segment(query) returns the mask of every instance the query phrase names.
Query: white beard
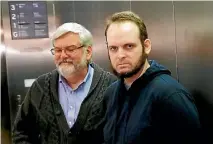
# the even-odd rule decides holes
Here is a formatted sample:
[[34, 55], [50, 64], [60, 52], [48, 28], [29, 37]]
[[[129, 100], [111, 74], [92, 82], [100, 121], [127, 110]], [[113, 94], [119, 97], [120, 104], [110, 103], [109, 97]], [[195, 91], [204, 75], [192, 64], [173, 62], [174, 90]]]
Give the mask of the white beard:
[[76, 73], [81, 69], [87, 67], [86, 53], [84, 53], [82, 58], [80, 62], [76, 64], [77, 63], [74, 63], [69, 60], [68, 59], [68, 63], [63, 64], [63, 63], [60, 65], [56, 65], [57, 69], [60, 74], [61, 75], [66, 78], [69, 77], [75, 73]]
[[76, 69], [74, 65], [72, 64], [67, 63], [66, 65], [63, 64], [57, 67], [58, 71], [62, 76], [66, 78], [67, 77], [71, 76], [72, 74], [76, 72]]

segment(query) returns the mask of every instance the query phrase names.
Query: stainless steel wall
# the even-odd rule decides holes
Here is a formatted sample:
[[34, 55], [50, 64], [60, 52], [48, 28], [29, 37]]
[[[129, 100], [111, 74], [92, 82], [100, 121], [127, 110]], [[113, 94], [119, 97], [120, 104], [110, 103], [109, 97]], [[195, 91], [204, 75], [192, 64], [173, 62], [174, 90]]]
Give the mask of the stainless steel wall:
[[[150, 58], [156, 60], [171, 70], [173, 76], [181, 82], [192, 93], [195, 98], [196, 102], [204, 129], [204, 133], [209, 136], [213, 133], [213, 97], [212, 93], [213, 89], [213, 76], [210, 74], [213, 73], [213, 67], [211, 63], [213, 60], [213, 17], [213, 2], [176, 2], [167, 1], [163, 2], [159, 1], [154, 2], [138, 1], [59, 1], [55, 1], [53, 2], [48, 2], [48, 15], [50, 34], [58, 26], [63, 23], [72, 21], [80, 23], [90, 30], [94, 36], [93, 59], [94, 61], [107, 70], [110, 71], [104, 35], [105, 21], [106, 17], [115, 12], [126, 10], [131, 10], [139, 14], [144, 20], [147, 26], [149, 37], [152, 41], [152, 50]], [[50, 39], [42, 39], [18, 41], [11, 40], [8, 15], [7, 2], [3, 2], [3, 20], [5, 43], [7, 49], [28, 49], [38, 47], [43, 51], [29, 52], [13, 53], [7, 52], [6, 55], [8, 82], [10, 99], [12, 123], [17, 110], [17, 104], [16, 99], [18, 94], [22, 95], [22, 100], [27, 90], [23, 85], [23, 80], [29, 78], [34, 78], [41, 74], [54, 68], [52, 57], [48, 52]], [[209, 141], [213, 139], [210, 136]]]
[[[6, 58], [4, 42], [3, 25], [3, 19], [1, 19], [0, 31], [1, 37], [0, 49], [1, 61], [0, 66], [1, 64], [1, 96], [0, 94], [1, 100], [1, 143], [11, 143], [10, 134], [11, 125], [10, 118], [10, 109], [8, 93], [8, 88], [7, 75]], [[1, 18], [2, 16], [2, 11], [1, 13]]]
[[212, 95], [213, 87], [213, 34], [213, 2], [175, 2], [175, 4], [176, 33], [177, 41], [176, 40], [178, 51], [178, 59], [177, 59], [179, 70], [179, 74], [180, 82], [184, 84], [192, 93], [195, 98], [198, 109], [200, 115], [200, 119], [204, 128], [204, 131], [213, 144], [213, 137], [212, 139], [213, 129], [213, 93]]
[[[24, 81], [30, 79], [35, 79], [40, 75], [49, 71], [55, 68], [54, 64], [52, 62], [52, 56], [50, 52], [51, 45], [50, 38], [30, 39], [12, 40], [11, 35], [10, 23], [9, 12], [9, 6], [7, 1], [3, 1], [1, 4], [2, 18], [3, 26], [4, 44], [1, 44], [1, 47], [5, 47], [5, 50], [3, 50], [6, 55], [5, 62], [6, 60], [7, 76], [8, 90], [10, 109], [10, 113], [11, 125], [12, 127], [17, 112], [20, 105], [24, 99], [29, 87], [26, 87]], [[48, 17], [49, 35], [55, 30], [55, 20], [53, 4], [52, 2], [47, 2]]]

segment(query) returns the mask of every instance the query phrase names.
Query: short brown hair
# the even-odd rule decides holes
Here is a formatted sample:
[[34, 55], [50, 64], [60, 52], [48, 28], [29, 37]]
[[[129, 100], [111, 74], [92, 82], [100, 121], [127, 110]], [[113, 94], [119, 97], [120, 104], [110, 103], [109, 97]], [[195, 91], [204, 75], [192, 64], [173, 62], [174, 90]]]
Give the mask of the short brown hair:
[[138, 15], [133, 12], [129, 11], [124, 11], [116, 13], [115, 13], [110, 17], [107, 19], [106, 29], [105, 30], [105, 36], [107, 41], [107, 31], [109, 27], [112, 23], [121, 22], [129, 21], [135, 23], [138, 27], [139, 29], [141, 42], [143, 43], [144, 40], [148, 38], [148, 35], [146, 27], [143, 21]]

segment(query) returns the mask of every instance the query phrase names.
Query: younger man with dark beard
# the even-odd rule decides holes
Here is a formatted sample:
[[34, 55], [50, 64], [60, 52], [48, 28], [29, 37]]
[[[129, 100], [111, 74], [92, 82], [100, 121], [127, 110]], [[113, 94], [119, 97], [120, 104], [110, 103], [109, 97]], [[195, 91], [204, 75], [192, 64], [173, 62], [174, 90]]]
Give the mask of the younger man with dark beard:
[[125, 11], [114, 14], [109, 18], [105, 32], [109, 58], [114, 72], [120, 79], [109, 87], [105, 94], [107, 103], [107, 107], [106, 124], [104, 128], [104, 138], [106, 144], [149, 144], [156, 143], [168, 144], [199, 143], [197, 139], [199, 134], [200, 124], [197, 109], [191, 96], [187, 90], [183, 86], [170, 76], [170, 71], [153, 60], [148, 60], [147, 58], [151, 50], [151, 42], [148, 36], [145, 24], [140, 18], [140, 17], [132, 12]]

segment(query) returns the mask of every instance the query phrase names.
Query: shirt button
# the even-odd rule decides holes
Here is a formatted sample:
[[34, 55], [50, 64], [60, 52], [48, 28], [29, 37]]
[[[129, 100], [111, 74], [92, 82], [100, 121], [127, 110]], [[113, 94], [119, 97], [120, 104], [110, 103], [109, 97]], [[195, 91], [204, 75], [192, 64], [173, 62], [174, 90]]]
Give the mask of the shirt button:
[[70, 120], [69, 124], [72, 125], [72, 122]]
[[73, 109], [73, 106], [70, 106], [71, 109]]
[[60, 110], [56, 110], [56, 115], [60, 115]]

